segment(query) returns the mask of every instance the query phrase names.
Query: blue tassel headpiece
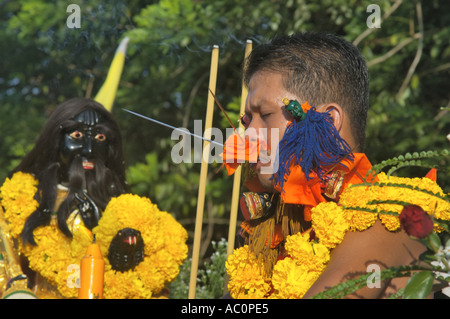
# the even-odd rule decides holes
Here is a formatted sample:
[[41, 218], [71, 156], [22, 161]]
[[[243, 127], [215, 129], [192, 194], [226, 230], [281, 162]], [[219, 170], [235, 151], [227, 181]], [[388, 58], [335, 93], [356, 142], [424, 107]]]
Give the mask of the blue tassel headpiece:
[[345, 140], [341, 138], [332, 121], [330, 111], [324, 112], [317, 112], [314, 107], [304, 109], [297, 100], [289, 100], [285, 98], [283, 100], [287, 109], [294, 117], [292, 121], [287, 127], [283, 137], [279, 144], [279, 168], [277, 173], [274, 177], [276, 182], [282, 189], [287, 177], [290, 173], [290, 169], [291, 165], [300, 165], [305, 175], [307, 180], [311, 180], [310, 173], [315, 172], [320, 179], [326, 172], [326, 170], [340, 162], [345, 158], [354, 159], [351, 148]]

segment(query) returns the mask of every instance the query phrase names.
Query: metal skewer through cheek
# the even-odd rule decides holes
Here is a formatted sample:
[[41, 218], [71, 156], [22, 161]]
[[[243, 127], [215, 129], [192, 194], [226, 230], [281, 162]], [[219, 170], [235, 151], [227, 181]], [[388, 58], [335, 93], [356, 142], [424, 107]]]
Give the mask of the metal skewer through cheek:
[[204, 138], [204, 137], [179, 128], [173, 126], [160, 121], [143, 115], [123, 108], [121, 109], [129, 113], [147, 120], [155, 123], [172, 129], [194, 137], [197, 138], [204, 140], [216, 145], [223, 147], [225, 145], [224, 144], [216, 142], [210, 139]]

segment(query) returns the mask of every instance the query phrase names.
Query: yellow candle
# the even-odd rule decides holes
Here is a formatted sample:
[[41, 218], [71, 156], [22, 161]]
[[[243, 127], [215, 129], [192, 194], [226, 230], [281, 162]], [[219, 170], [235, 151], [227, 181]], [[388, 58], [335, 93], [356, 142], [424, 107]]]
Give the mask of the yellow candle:
[[94, 237], [93, 243], [88, 246], [85, 256], [82, 258], [80, 268], [80, 286], [79, 290], [78, 299], [102, 299], [103, 295], [104, 271], [105, 262], [104, 261], [101, 252], [100, 247], [95, 241], [95, 235]]

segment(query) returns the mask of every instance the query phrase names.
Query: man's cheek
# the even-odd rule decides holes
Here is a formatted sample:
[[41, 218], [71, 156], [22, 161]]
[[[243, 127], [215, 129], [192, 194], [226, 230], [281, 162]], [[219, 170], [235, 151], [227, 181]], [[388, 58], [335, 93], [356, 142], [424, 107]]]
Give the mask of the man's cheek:
[[265, 190], [269, 191], [273, 191], [274, 189], [274, 181], [272, 177], [272, 174], [263, 174], [260, 172], [259, 171], [257, 175], [261, 185]]
[[279, 143], [282, 137], [282, 135], [280, 133], [280, 129], [278, 128], [272, 128], [269, 133], [266, 143], [267, 143], [268, 153], [271, 157], [277, 156], [276, 155], [276, 153], [278, 149]]

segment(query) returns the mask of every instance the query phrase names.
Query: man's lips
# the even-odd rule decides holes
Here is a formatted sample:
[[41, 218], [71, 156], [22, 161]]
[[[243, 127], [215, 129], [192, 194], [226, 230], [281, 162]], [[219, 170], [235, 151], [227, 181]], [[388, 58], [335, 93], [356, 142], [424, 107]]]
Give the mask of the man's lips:
[[256, 163], [252, 163], [251, 166], [252, 169], [256, 171], [258, 171], [262, 168], [260, 167], [265, 167], [270, 166], [271, 162], [271, 159], [267, 152], [260, 152]]

